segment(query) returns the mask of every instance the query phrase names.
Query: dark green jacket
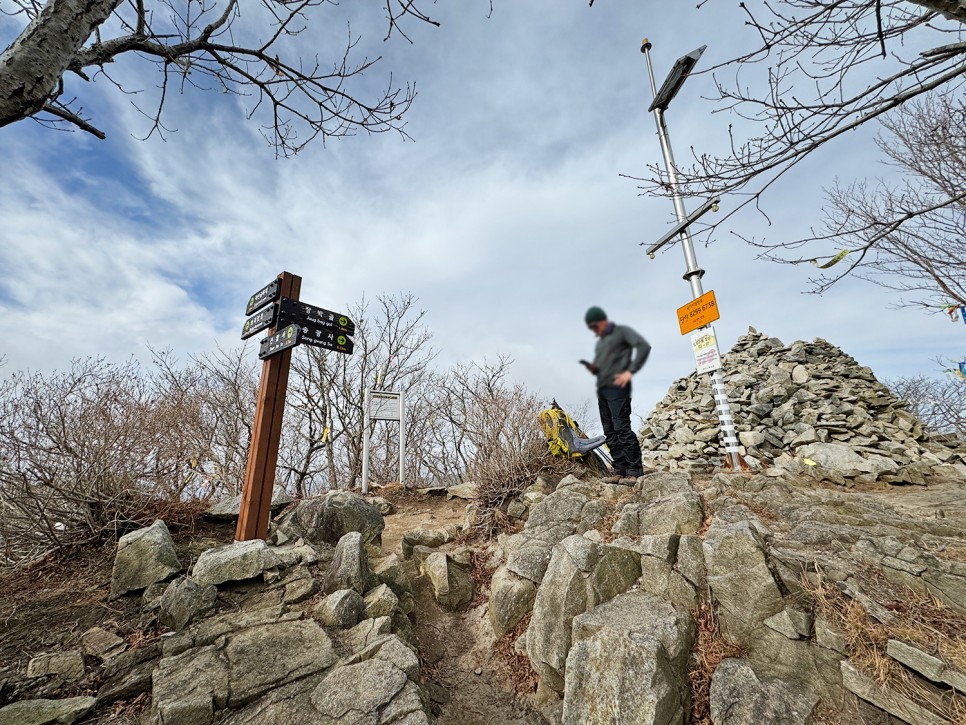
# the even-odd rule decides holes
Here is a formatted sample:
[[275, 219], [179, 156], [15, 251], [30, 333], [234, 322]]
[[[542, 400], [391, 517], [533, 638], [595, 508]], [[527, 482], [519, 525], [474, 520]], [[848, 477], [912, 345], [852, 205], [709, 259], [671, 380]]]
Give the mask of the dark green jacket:
[[629, 326], [611, 323], [607, 332], [597, 340], [595, 351], [594, 364], [598, 367], [597, 378], [597, 388], [613, 385], [614, 378], [617, 374], [626, 370], [635, 373], [643, 367], [650, 353], [651, 346], [643, 337]]

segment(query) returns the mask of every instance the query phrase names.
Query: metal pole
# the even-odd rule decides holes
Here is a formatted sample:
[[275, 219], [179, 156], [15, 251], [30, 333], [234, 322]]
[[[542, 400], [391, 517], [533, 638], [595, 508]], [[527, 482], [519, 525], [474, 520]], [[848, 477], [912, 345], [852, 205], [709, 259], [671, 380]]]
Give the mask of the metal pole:
[[405, 392], [400, 390], [399, 401], [399, 461], [399, 483], [405, 489], [405, 464], [406, 442], [405, 413]]
[[[738, 453], [738, 442], [721, 372], [719, 370], [710, 373], [710, 383], [719, 419], [722, 440], [728, 457], [734, 470], [740, 470], [741, 463]], [[653, 111], [676, 215], [679, 223], [685, 222], [687, 214], [681, 194], [668, 132], [662, 109], [658, 107]], [[706, 271], [698, 266], [690, 235], [686, 227], [680, 234], [686, 265], [686, 273], [682, 276], [690, 284], [693, 300], [705, 294], [700, 280]], [[654, 76], [650, 54], [651, 44], [648, 39], [643, 39], [641, 49], [645, 56], [648, 73], [653, 95], [657, 96], [658, 90]]]
[[370, 432], [371, 392], [367, 390], [364, 397], [363, 426], [362, 479], [362, 494], [367, 496], [369, 488], [368, 484], [369, 468], [370, 440]]

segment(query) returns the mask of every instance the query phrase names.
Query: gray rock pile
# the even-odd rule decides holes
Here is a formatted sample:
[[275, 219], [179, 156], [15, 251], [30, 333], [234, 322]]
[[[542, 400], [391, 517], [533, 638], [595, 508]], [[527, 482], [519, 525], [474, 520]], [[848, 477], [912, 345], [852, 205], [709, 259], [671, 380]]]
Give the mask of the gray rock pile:
[[161, 624], [171, 630], [154, 643], [134, 649], [114, 633], [95, 627], [80, 637], [81, 649], [38, 655], [28, 663], [26, 676], [54, 691], [65, 683], [93, 683], [94, 697], [23, 699], [0, 708], [0, 725], [73, 722], [91, 712], [150, 693], [150, 706], [142, 721], [153, 725], [258, 724], [279, 722], [411, 724], [428, 723], [429, 696], [421, 684], [412, 623], [413, 595], [409, 579], [397, 556], [385, 556], [377, 544], [384, 525], [378, 512], [360, 497], [339, 492], [297, 503], [274, 528], [275, 545], [261, 540], [238, 542], [204, 550], [185, 576], [164, 522], [124, 536], [118, 546], [111, 589], [112, 597], [142, 593], [143, 610], [156, 612]]
[[[948, 479], [966, 480], [966, 449], [949, 447], [940, 436], [932, 434], [906, 409], [907, 405], [876, 379], [873, 372], [825, 340], [797, 341], [788, 346], [751, 328], [723, 358], [725, 385], [742, 450], [750, 464], [763, 468], [774, 466], [808, 478], [846, 484], [879, 481], [896, 484], [925, 484]], [[708, 376], [694, 373], [675, 382], [640, 430], [645, 467], [657, 470], [707, 470], [720, 464], [719, 427]]]

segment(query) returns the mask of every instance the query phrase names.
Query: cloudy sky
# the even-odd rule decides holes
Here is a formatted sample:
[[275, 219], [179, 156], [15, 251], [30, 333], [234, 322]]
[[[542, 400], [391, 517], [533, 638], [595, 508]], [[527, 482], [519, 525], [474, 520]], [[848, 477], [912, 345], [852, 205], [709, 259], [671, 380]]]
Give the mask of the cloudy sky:
[[[337, 59], [346, 30], [339, 12], [350, 12], [362, 52], [385, 57], [369, 76], [375, 87], [393, 78], [416, 83], [418, 97], [407, 119], [411, 142], [392, 134], [316, 142], [296, 158], [279, 160], [244, 115], [245, 99], [191, 90], [169, 97], [163, 122], [172, 132], [142, 141], [150, 126], [131, 101], [149, 103], [157, 81], [153, 68], [133, 58], [115, 64], [111, 75], [139, 95], [122, 95], [105, 80], [73, 86], [91, 120], [109, 135], [105, 142], [85, 134], [50, 131], [29, 120], [0, 129], [0, 150], [5, 178], [0, 197], [0, 352], [8, 361], [3, 371], [64, 369], [73, 357], [147, 358], [147, 344], [187, 355], [237, 343], [248, 296], [283, 270], [303, 276], [302, 300], [335, 310], [384, 293], [411, 292], [418, 298], [443, 366], [505, 354], [513, 358], [512, 376], [540, 395], [577, 409], [593, 398], [592, 379], [576, 361], [591, 356], [594, 340], [582, 322], [586, 307], [600, 304], [614, 320], [636, 327], [653, 345], [651, 361], [635, 379], [635, 414], [645, 417], [673, 381], [694, 369], [689, 339], [680, 335], [674, 310], [691, 300], [679, 246], [649, 261], [639, 244], [655, 242], [675, 219], [670, 201], [641, 196], [633, 177], [660, 160], [640, 39], [650, 37], [659, 84], [677, 57], [703, 44], [710, 46], [700, 64], [710, 67], [756, 42], [733, 0], [720, 0], [696, 9], [693, 3], [563, 0], [500, 1], [468, 0], [425, 5], [442, 27], [408, 23], [412, 44], [397, 36], [386, 42], [377, 2], [356, 10], [325, 10], [298, 42], [325, 58]], [[723, 353], [751, 326], [787, 342], [824, 337], [884, 377], [936, 372], [935, 356], [961, 357], [966, 347], [966, 326], [914, 309], [895, 309], [896, 295], [859, 280], [840, 284], [821, 297], [805, 294], [811, 269], [762, 263], [736, 234], [786, 240], [802, 236], [821, 219], [822, 188], [835, 180], [885, 174], [867, 129], [807, 161], [764, 200], [770, 222], [750, 208], [737, 214], [696, 247], [706, 289], [714, 289], [722, 315], [715, 327]], [[728, 116], [710, 114], [711, 77], [691, 77], [666, 116], [676, 154], [724, 149]], [[20, 31], [17, 20], [0, 15], [0, 48]]]

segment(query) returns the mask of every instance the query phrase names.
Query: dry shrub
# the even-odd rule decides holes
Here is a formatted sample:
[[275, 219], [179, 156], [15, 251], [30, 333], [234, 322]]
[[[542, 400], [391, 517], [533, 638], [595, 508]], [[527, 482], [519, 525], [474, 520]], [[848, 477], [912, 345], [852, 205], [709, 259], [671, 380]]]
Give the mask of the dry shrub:
[[510, 632], [506, 634], [495, 642], [493, 649], [499, 663], [497, 670], [497, 675], [518, 693], [523, 694], [536, 692], [538, 677], [531, 667], [529, 657], [516, 651], [515, 644], [528, 628], [532, 617], [532, 611]]
[[717, 614], [713, 605], [708, 603], [703, 603], [693, 612], [697, 626], [697, 636], [693, 651], [692, 668], [689, 672], [688, 677], [692, 695], [692, 724], [697, 725], [711, 725], [710, 712], [710, 693], [712, 677], [719, 664], [725, 659], [742, 657], [746, 654], [743, 648], [726, 640], [720, 632]]
[[887, 654], [886, 650], [889, 639], [899, 640], [940, 658], [962, 671], [966, 669], [966, 617], [945, 607], [942, 603], [929, 595], [891, 584], [870, 570], [863, 572], [863, 592], [873, 597], [895, 616], [884, 623], [871, 616], [859, 601], [852, 599], [825, 580], [816, 582], [803, 577], [803, 587], [814, 603], [816, 610], [842, 632], [847, 645], [850, 660], [859, 671], [924, 707], [961, 725], [966, 725], [966, 700], [951, 690], [947, 691], [928, 685]]
[[396, 503], [404, 501], [414, 501], [422, 498], [424, 494], [419, 493], [417, 489], [405, 486], [397, 481], [392, 482], [378, 488], [374, 487], [370, 489], [370, 495], [376, 495], [386, 499], [392, 503]]

